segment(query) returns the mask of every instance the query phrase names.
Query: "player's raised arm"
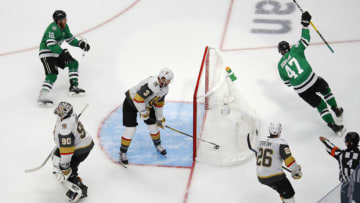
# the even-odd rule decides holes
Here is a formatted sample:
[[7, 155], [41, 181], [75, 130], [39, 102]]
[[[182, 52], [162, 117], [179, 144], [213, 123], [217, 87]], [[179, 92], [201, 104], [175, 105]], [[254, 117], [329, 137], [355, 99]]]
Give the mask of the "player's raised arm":
[[324, 137], [320, 136], [320, 138], [321, 142], [325, 145], [326, 149], [327, 152], [332, 156], [337, 159], [339, 158], [339, 156], [342, 152], [338, 147], [334, 145], [331, 141]]
[[298, 47], [304, 49], [308, 47], [310, 43], [310, 31], [308, 27], [311, 21], [311, 17], [312, 18], [308, 11], [307, 11], [303, 13], [301, 17], [301, 23], [303, 26], [302, 31], [301, 38], [298, 43]]

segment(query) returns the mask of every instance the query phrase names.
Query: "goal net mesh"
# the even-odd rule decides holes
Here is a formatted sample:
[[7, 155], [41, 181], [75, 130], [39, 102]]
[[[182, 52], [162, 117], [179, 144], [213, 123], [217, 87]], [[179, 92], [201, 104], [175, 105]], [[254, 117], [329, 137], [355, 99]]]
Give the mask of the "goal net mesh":
[[[194, 160], [209, 163], [215, 165], [222, 166], [237, 165], [246, 159], [251, 155], [251, 151], [248, 149], [247, 136], [249, 133], [251, 145], [255, 147], [257, 139], [257, 130], [258, 124], [255, 111], [249, 106], [240, 92], [237, 83], [239, 79], [235, 80], [233, 76], [226, 71], [226, 65], [221, 54], [217, 49], [206, 47], [198, 77], [197, 83], [195, 89], [193, 101], [194, 108], [194, 124], [193, 128], [194, 142], [193, 154]], [[213, 145], [206, 142], [206, 141], [218, 144], [221, 148], [215, 149]]]

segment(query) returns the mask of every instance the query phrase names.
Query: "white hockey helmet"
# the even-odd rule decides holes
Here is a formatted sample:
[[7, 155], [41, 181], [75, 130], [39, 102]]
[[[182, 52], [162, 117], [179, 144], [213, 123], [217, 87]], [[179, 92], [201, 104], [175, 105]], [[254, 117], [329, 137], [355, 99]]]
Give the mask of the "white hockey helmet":
[[271, 122], [269, 126], [269, 131], [270, 135], [276, 136], [280, 136], [282, 130], [282, 126], [281, 123], [277, 122]]
[[165, 86], [166, 86], [172, 81], [174, 76], [172, 71], [168, 68], [162, 68], [158, 76], [159, 80], [162, 84], [160, 85]]

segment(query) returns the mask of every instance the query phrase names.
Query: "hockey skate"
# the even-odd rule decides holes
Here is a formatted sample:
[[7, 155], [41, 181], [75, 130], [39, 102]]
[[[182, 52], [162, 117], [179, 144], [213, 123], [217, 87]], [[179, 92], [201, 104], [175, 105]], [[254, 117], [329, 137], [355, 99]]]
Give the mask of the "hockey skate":
[[119, 163], [125, 167], [125, 165], [129, 164], [128, 163], [127, 153], [120, 152], [119, 155]]
[[343, 125], [338, 125], [334, 123], [329, 123], [328, 126], [329, 127], [340, 137], [344, 135], [346, 131], [346, 130]]
[[85, 90], [82, 89], [74, 85], [70, 87], [69, 90], [69, 95], [72, 96], [84, 96], [85, 94]]
[[41, 106], [47, 107], [51, 107], [53, 106], [53, 102], [54, 101], [50, 100], [49, 95], [49, 91], [44, 89], [43, 88], [40, 92], [38, 99], [38, 105]]
[[162, 155], [166, 156], [167, 154], [167, 152], [165, 148], [160, 144], [155, 146], [157, 151], [158, 152]]
[[339, 122], [342, 122], [343, 118], [343, 108], [339, 107], [333, 107], [331, 108], [332, 110], [335, 114]]

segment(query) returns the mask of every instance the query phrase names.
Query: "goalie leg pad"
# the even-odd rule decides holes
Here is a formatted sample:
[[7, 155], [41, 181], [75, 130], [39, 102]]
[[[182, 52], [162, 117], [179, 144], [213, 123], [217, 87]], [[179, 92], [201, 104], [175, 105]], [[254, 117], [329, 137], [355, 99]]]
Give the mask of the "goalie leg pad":
[[65, 187], [69, 189], [67, 193], [66, 194], [66, 195], [69, 199], [70, 202], [77, 202], [82, 196], [82, 192], [81, 188], [77, 185], [69, 181], [65, 181], [64, 184]]

